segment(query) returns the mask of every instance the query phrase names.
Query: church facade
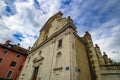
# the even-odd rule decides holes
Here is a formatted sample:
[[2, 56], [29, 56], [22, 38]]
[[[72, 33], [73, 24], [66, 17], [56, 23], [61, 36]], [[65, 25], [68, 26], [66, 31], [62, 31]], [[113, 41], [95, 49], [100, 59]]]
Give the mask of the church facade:
[[106, 53], [103, 54], [105, 55], [102, 55], [99, 47], [96, 43], [95, 48], [90, 33], [88, 32], [87, 31], [83, 37], [81, 37], [77, 34], [76, 27], [73, 23], [72, 18], [71, 20], [70, 16], [64, 18], [62, 17], [63, 13], [59, 12], [57, 13], [48, 19], [48, 20], [45, 24], [40, 31], [39, 37], [36, 41], [32, 48], [30, 53], [28, 56], [23, 69], [20, 77], [19, 80], [119, 80], [120, 78], [120, 66], [118, 65], [113, 65], [113, 64], [112, 60], [108, 58]]

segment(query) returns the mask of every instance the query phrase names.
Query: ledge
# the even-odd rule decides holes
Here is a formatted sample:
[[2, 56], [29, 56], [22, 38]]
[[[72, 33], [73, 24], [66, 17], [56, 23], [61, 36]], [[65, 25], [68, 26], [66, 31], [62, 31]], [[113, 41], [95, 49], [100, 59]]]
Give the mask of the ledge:
[[35, 63], [39, 61], [41, 61], [45, 58], [43, 57], [39, 59], [36, 58], [32, 61]]
[[62, 67], [58, 67], [53, 69], [54, 71], [61, 70], [64, 68]]

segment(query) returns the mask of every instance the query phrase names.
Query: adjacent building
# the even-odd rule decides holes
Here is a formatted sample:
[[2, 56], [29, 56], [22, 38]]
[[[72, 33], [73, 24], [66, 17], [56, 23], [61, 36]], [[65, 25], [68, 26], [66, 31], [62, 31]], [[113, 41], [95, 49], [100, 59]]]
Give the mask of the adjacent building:
[[25, 61], [28, 54], [28, 50], [25, 49], [21, 47], [20, 46], [19, 44], [17, 45], [10, 44], [10, 41], [8, 40], [4, 43], [6, 44], [0, 44], [0, 80], [18, 80], [18, 78], [19, 76]]
[[114, 65], [111, 59], [109, 58], [108, 57], [106, 53], [105, 52], [102, 56], [100, 49], [100, 47], [96, 44], [94, 48], [94, 45], [91, 35], [89, 32], [86, 32], [84, 36], [81, 37], [77, 34], [76, 27], [73, 23], [73, 21], [70, 17], [70, 16], [62, 18], [63, 13], [59, 12], [57, 13], [48, 19], [48, 20], [45, 24], [40, 31], [39, 37], [36, 41], [31, 50], [26, 60], [25, 65], [22, 72], [20, 77], [19, 80], [120, 80], [120, 65]]

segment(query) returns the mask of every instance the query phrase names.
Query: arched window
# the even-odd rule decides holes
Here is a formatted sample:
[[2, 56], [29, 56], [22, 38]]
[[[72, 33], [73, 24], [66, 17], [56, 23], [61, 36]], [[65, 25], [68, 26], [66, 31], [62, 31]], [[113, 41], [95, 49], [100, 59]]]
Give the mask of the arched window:
[[61, 67], [61, 54], [62, 56], [61, 52], [58, 52], [56, 58], [56, 67]]

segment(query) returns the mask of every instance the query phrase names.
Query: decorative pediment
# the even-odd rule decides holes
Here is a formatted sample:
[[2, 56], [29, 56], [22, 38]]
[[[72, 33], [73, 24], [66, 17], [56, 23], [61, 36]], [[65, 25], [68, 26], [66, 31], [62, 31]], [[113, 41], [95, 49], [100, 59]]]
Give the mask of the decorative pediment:
[[40, 31], [41, 31], [47, 27], [48, 27], [48, 24], [49, 26], [51, 22], [54, 21], [55, 18], [59, 18], [57, 19], [60, 20], [60, 17], [57, 15], [61, 15], [62, 17], [63, 13], [59, 11], [59, 12], [54, 15], [48, 19], [48, 20], [45, 24]]
[[33, 63], [35, 63], [43, 60], [45, 58], [41, 56], [40, 57], [36, 57], [33, 61]]

